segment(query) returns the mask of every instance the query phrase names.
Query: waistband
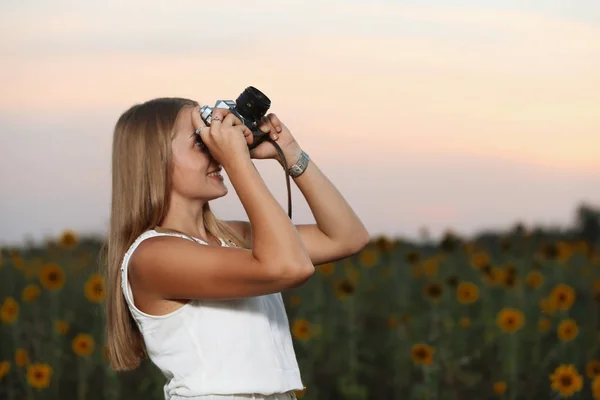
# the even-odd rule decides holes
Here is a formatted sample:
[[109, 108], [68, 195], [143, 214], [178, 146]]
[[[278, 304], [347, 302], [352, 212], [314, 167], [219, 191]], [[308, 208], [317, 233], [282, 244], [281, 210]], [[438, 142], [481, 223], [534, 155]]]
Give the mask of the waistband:
[[174, 396], [169, 400], [249, 400], [253, 399], [260, 400], [296, 400], [297, 397], [294, 391], [290, 391], [285, 393], [279, 393], [270, 395], [258, 394], [246, 394], [216, 395], [207, 395], [195, 396], [192, 398], [186, 397]]

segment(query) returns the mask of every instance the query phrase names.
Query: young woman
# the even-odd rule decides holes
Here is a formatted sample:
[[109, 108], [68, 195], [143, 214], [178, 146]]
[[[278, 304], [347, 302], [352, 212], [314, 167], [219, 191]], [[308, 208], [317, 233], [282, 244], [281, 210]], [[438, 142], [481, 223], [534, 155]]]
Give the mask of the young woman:
[[[107, 258], [107, 344], [112, 366], [117, 370], [133, 369], [147, 356], [165, 375], [164, 397], [169, 400], [218, 399], [294, 399], [294, 391], [303, 389], [281, 291], [301, 285], [314, 274], [314, 265], [337, 260], [359, 252], [370, 238], [362, 223], [341, 195], [311, 160], [297, 168], [293, 179], [313, 212], [317, 224], [293, 225], [286, 213], [269, 191], [253, 164], [252, 159], [279, 159], [271, 143], [263, 143], [249, 151], [253, 135], [230, 111], [214, 109], [210, 127], [205, 126], [199, 114], [199, 105], [191, 100], [176, 98], [159, 98], [132, 107], [121, 115], [114, 130], [112, 169], [112, 199]], [[248, 222], [219, 220], [210, 210], [209, 202], [228, 194], [221, 173], [224, 168], [248, 216]], [[306, 155], [285, 125], [272, 113], [261, 121], [261, 130], [271, 135], [283, 149], [289, 168]]]

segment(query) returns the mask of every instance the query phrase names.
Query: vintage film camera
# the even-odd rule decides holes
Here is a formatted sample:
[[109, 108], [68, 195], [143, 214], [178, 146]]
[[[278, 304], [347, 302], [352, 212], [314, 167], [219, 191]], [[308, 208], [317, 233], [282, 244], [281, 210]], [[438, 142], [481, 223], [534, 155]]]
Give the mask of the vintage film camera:
[[233, 113], [252, 131], [254, 137], [253, 142], [249, 147], [251, 149], [255, 148], [266, 139], [268, 139], [268, 135], [259, 130], [258, 125], [260, 121], [266, 114], [271, 105], [270, 99], [255, 87], [249, 86], [241, 93], [235, 101], [231, 100], [217, 100], [214, 107], [206, 106], [202, 106], [200, 110], [200, 116], [207, 126], [210, 126], [212, 113], [215, 108], [222, 108], [230, 110]]

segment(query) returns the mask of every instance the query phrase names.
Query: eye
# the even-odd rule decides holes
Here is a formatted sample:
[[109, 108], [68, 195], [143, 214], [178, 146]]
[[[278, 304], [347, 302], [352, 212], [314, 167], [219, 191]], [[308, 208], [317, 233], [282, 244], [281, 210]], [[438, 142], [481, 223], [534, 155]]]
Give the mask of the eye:
[[200, 150], [204, 152], [207, 151], [207, 148], [205, 144], [201, 139], [199, 135], [195, 135], [194, 146], [200, 148]]

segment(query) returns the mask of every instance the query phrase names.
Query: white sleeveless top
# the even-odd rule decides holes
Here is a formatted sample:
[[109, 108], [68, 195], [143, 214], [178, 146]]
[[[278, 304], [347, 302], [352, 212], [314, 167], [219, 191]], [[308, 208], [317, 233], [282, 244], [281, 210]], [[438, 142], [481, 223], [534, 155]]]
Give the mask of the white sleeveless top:
[[[150, 237], [168, 235], [196, 241], [200, 244], [208, 245], [205, 241], [173, 233], [165, 233], [149, 230], [138, 237], [125, 254], [122, 263], [122, 289], [130, 311], [142, 334], [150, 360], [159, 368], [167, 379], [164, 389], [164, 395], [167, 400], [191, 400], [203, 395], [257, 394], [267, 395], [304, 389], [294, 349], [285, 307], [280, 293], [233, 300], [192, 300], [170, 314], [157, 316], [147, 314], [136, 308], [128, 279], [128, 263], [133, 252], [142, 241]], [[225, 242], [221, 239], [222, 246], [226, 246]]]

